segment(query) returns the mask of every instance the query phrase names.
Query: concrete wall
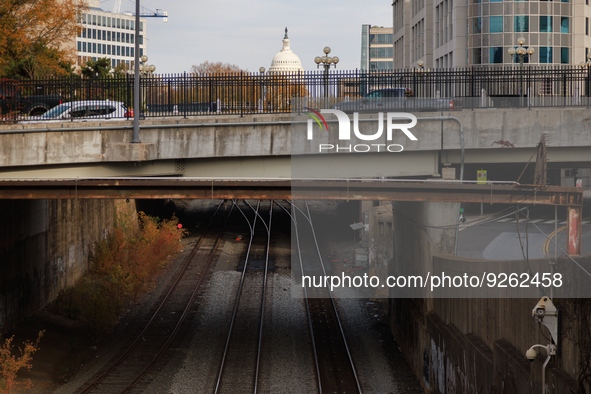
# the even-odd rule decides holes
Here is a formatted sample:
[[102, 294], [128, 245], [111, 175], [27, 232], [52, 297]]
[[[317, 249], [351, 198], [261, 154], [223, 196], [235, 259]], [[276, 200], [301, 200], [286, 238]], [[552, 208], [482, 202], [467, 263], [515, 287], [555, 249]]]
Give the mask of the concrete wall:
[[[535, 344], [548, 344], [546, 328], [541, 329], [530, 314], [539, 298], [425, 298], [390, 298], [390, 326], [401, 350], [428, 393], [537, 393], [541, 391], [541, 372], [545, 354], [531, 364], [525, 358], [526, 349]], [[408, 266], [414, 266], [413, 272], [469, 272], [476, 266], [486, 264], [489, 271], [509, 272], [509, 268], [515, 261], [487, 261], [458, 258], [450, 254], [442, 255], [440, 250], [451, 252], [454, 238], [449, 229], [437, 227], [453, 222], [457, 207], [428, 203], [406, 203], [394, 202], [393, 206], [395, 259], [390, 265], [391, 274], [409, 273]], [[580, 325], [581, 316], [588, 316], [572, 306], [573, 301], [559, 297], [554, 301], [563, 311], [560, 345], [561, 354], [554, 357], [547, 369], [546, 385], [550, 394], [577, 392], [580, 372], [580, 360], [591, 358], [591, 342], [581, 336], [590, 329]], [[547, 259], [529, 260], [532, 272], [541, 272], [549, 267]], [[575, 265], [568, 261], [557, 266], [560, 270], [579, 270]], [[576, 300], [590, 310], [591, 304], [588, 300]], [[580, 349], [588, 349], [586, 354]]]
[[[142, 143], [131, 145], [132, 130], [129, 122], [69, 122], [62, 124], [34, 124], [0, 125], [0, 167], [85, 163], [164, 160], [224, 157], [282, 156], [293, 154], [318, 154], [318, 143], [338, 144], [338, 127], [334, 115], [326, 115], [330, 132], [316, 130], [315, 141], [306, 140], [307, 116], [303, 114], [296, 118], [300, 123], [293, 124], [291, 114], [283, 115], [269, 115], [213, 117], [209, 116], [190, 119], [152, 119], [143, 121], [140, 136]], [[560, 160], [573, 161], [568, 149], [575, 151], [591, 146], [591, 125], [586, 108], [545, 108], [532, 110], [516, 109], [482, 109], [447, 112], [442, 115], [453, 116], [463, 122], [467, 162], [482, 162], [484, 158], [490, 162], [527, 162], [531, 154], [531, 148], [535, 147], [544, 133], [547, 137], [548, 157], [549, 162]], [[442, 162], [458, 163], [460, 143], [459, 125], [454, 121], [421, 120], [411, 130], [419, 141], [410, 141], [401, 131], [395, 131], [391, 143], [404, 145], [404, 152], [449, 150], [449, 156], [442, 157]], [[377, 127], [377, 117], [373, 115], [374, 120], [359, 122], [361, 133], [374, 134]], [[386, 143], [385, 137], [374, 141], [350, 140], [349, 144]], [[515, 146], [511, 149], [500, 149], [499, 141], [507, 141]], [[417, 113], [418, 118], [443, 114], [439, 113]], [[588, 162], [588, 154], [579, 160]], [[246, 122], [257, 122], [257, 124], [239, 125]], [[554, 150], [560, 155], [553, 158]], [[97, 126], [110, 128], [100, 130]], [[228, 122], [233, 126], [222, 126]], [[85, 130], [74, 130], [81, 127]]]
[[61, 289], [73, 284], [88, 268], [89, 258], [94, 242], [106, 236], [112, 229], [117, 212], [135, 212], [135, 202], [126, 203], [122, 200], [0, 200], [0, 272], [0, 332], [5, 332], [14, 328], [23, 319], [44, 307], [56, 297]]

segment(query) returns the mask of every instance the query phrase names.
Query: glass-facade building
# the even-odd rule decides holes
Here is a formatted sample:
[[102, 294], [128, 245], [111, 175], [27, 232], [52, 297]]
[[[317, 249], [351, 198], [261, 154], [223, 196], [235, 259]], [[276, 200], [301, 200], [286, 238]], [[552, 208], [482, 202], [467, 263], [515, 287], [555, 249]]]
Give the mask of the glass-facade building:
[[508, 50], [518, 46], [517, 41], [520, 36], [525, 39], [524, 47], [533, 47], [534, 53], [531, 58], [524, 57], [524, 63], [543, 65], [578, 64], [585, 61], [591, 47], [590, 26], [591, 11], [590, 0], [558, 0], [550, 1], [528, 0], [393, 0], [394, 45], [394, 68], [416, 67], [420, 60], [429, 68], [464, 67], [474, 65], [508, 65], [520, 62], [518, 57], [509, 55]]
[[140, 51], [139, 56], [144, 55], [146, 48], [146, 18], [140, 18], [140, 36], [136, 38], [135, 33], [135, 17], [129, 13], [121, 14], [112, 13], [101, 9], [99, 0], [93, 0], [88, 2], [89, 7], [86, 13], [82, 15], [80, 19], [81, 31], [76, 39], [77, 65], [80, 66], [90, 59], [109, 58], [113, 68], [122, 63], [130, 67], [134, 59], [135, 53], [135, 41], [139, 39]]
[[376, 71], [393, 70], [393, 39], [392, 28], [378, 27], [367, 25], [362, 25], [361, 54], [361, 62], [360, 69], [365, 70]]
[[469, 17], [467, 58], [470, 65], [497, 65], [519, 63], [519, 57], [509, 55], [508, 50], [512, 47], [516, 47], [518, 38], [523, 37], [525, 41], [524, 47], [533, 47], [534, 53], [530, 58], [524, 57], [524, 63], [541, 64], [573, 64], [584, 59], [573, 59], [573, 5], [570, 0], [554, 1], [513, 1], [491, 0], [469, 0], [468, 13]]

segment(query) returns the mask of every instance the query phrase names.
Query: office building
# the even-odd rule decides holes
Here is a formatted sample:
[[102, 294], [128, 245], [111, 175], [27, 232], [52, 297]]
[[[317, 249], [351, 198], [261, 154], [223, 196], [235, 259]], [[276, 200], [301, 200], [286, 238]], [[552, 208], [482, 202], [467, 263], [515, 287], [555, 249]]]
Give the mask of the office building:
[[393, 29], [368, 25], [362, 25], [361, 56], [361, 62], [360, 69], [365, 70], [378, 71], [393, 70], [394, 66], [393, 51]]
[[533, 47], [534, 52], [530, 59], [525, 57], [524, 62], [539, 65], [578, 64], [585, 61], [591, 47], [590, 28], [591, 8], [588, 0], [534, 1], [472, 0], [393, 0], [394, 44], [395, 68], [416, 67], [421, 60], [428, 68], [440, 68], [491, 65], [507, 65], [520, 62], [517, 56], [512, 57], [507, 51], [518, 46], [518, 38], [523, 37], [525, 41], [524, 47]]
[[[76, 39], [77, 61], [77, 66], [83, 65], [88, 59], [111, 58], [111, 66], [114, 67], [123, 62], [129, 67], [133, 62], [135, 53], [135, 16], [130, 13], [118, 14], [100, 9], [100, 0], [87, 0], [88, 10], [81, 18], [80, 22], [82, 30]], [[139, 39], [141, 57], [146, 51], [146, 18], [142, 17], [140, 21], [140, 34]]]

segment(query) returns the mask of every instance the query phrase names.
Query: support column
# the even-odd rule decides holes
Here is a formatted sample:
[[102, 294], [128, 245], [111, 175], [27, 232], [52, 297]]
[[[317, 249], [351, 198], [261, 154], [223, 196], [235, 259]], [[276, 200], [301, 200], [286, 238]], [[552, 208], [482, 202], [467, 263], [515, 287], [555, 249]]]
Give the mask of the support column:
[[570, 255], [581, 255], [581, 246], [582, 224], [582, 207], [578, 206], [578, 207], [567, 207], [568, 221], [568, 228], [567, 253]]

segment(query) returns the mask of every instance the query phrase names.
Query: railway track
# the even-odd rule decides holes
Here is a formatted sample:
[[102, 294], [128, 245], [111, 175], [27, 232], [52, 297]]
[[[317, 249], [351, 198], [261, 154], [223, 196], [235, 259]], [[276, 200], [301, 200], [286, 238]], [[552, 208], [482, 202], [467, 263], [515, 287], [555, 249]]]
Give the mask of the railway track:
[[114, 393], [141, 392], [153, 379], [155, 370], [163, 365], [157, 365], [162, 358], [180, 329], [204, 283], [211, 272], [212, 263], [218, 257], [225, 228], [232, 213], [232, 208], [225, 218], [219, 210], [227, 201], [222, 201], [218, 206], [210, 222], [201, 237], [188, 257], [180, 272], [170, 285], [168, 290], [161, 298], [152, 309], [148, 319], [141, 324], [132, 338], [112, 360], [76, 392], [81, 394], [92, 393]]
[[[308, 288], [304, 287], [304, 295], [309, 324], [311, 340], [317, 377], [318, 393], [361, 393], [362, 389], [335, 302], [330, 291], [325, 288]], [[292, 219], [300, 267], [292, 267], [300, 270], [302, 275], [328, 275], [320, 252], [311, 215], [306, 201], [304, 210], [289, 202], [289, 210], [281, 204], [278, 205], [283, 208]]]
[[[271, 236], [273, 205], [272, 200], [268, 209], [261, 209], [261, 201], [257, 201], [256, 208], [244, 201], [248, 207], [244, 210], [237, 206], [250, 227], [250, 238], [244, 261], [228, 332], [216, 379], [214, 393], [257, 392], [259, 384], [266, 296]], [[248, 270], [256, 262], [262, 270]], [[248, 300], [242, 297], [243, 293], [248, 293]], [[254, 302], [258, 298], [261, 302]], [[252, 316], [259, 316], [253, 320]]]
[[[211, 265], [219, 257], [224, 231], [231, 215], [236, 225], [237, 219], [249, 226], [250, 238], [242, 258], [241, 273], [226, 338], [220, 337], [218, 359], [210, 361], [217, 364], [217, 372], [208, 379], [207, 392], [223, 393], [267, 391], [267, 375], [262, 376], [262, 363], [268, 359], [269, 353], [263, 354], [265, 308], [273, 215], [273, 209], [283, 209], [292, 219], [300, 265], [299, 270], [305, 275], [327, 275], [318, 246], [311, 216], [306, 204], [302, 209], [290, 202], [283, 204], [273, 201], [251, 203], [232, 201], [230, 212], [225, 216], [219, 213], [224, 201], [217, 208], [213, 218], [188, 258], [180, 273], [142, 328], [103, 369], [96, 373], [77, 393], [110, 393], [143, 392], [167, 361], [173, 351], [167, 351], [201, 288], [212, 270]], [[304, 288], [306, 312], [312, 348], [318, 393], [361, 393], [361, 387], [334, 299], [327, 289]], [[177, 337], [174, 342], [180, 344], [184, 339]]]

